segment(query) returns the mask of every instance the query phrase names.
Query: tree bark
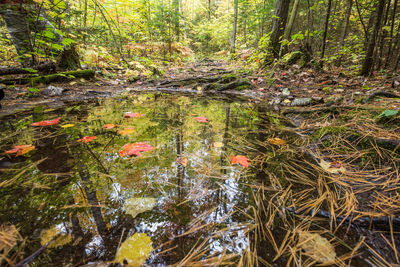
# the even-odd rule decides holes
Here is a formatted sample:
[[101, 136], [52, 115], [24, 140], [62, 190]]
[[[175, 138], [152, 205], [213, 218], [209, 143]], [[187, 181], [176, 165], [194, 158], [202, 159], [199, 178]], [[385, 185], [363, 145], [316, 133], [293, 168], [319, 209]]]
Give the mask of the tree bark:
[[270, 51], [275, 59], [279, 58], [280, 53], [281, 43], [282, 37], [284, 33], [289, 12], [290, 0], [278, 0], [276, 4], [271, 36], [270, 41]]
[[376, 9], [376, 13], [373, 31], [372, 30], [372, 34], [369, 39], [367, 47], [366, 56], [364, 61], [362, 65], [361, 73], [360, 74], [364, 76], [368, 76], [371, 72], [372, 71], [374, 62], [373, 61], [373, 57], [376, 45], [377, 38], [381, 27], [381, 21], [384, 9], [385, 4], [385, 0], [379, 0], [378, 5]]
[[332, 0], [328, 0], [328, 4], [326, 16], [324, 30], [323, 37], [323, 41], [321, 55], [321, 65], [323, 64], [323, 60], [325, 55], [326, 43], [327, 34], [328, 30], [330, 14], [331, 12]]
[[231, 48], [231, 52], [234, 53], [235, 53], [236, 45], [236, 33], [237, 27], [238, 9], [238, 0], [234, 0], [234, 15], [233, 26], [232, 35]]
[[20, 9], [16, 9], [6, 8], [4, 4], [0, 4], [0, 15], [3, 19], [6, 25], [8, 31], [11, 37], [11, 39], [15, 47], [18, 54], [18, 59], [22, 66], [29, 66], [35, 64], [35, 59], [33, 55], [33, 49], [31, 40], [31, 36], [29, 26], [27, 19], [27, 14]]
[[295, 0], [291, 13], [289, 20], [288, 25], [285, 32], [284, 39], [289, 40], [293, 27], [296, 16], [297, 16], [298, 8], [300, 1], [301, 0]]

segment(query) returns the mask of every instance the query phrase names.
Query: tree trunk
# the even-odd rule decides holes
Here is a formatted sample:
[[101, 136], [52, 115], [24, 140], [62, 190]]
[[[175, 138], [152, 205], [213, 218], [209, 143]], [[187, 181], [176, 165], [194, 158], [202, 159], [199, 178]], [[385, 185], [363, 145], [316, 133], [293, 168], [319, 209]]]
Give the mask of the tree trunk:
[[238, 0], [234, 0], [234, 15], [233, 26], [232, 35], [231, 48], [231, 52], [234, 53], [235, 53], [236, 45], [236, 32], [237, 28], [238, 10]]
[[390, 37], [390, 41], [388, 50], [385, 63], [385, 69], [388, 65], [390, 56], [393, 48], [393, 44], [395, 43], [393, 39], [394, 37], [393, 35], [395, 23], [396, 12], [397, 10], [398, 0], [395, 0], [394, 3], [392, 15], [392, 20], [391, 18], [392, 24], [391, 22]]
[[11, 37], [11, 39], [15, 47], [18, 54], [18, 59], [23, 66], [30, 66], [35, 64], [35, 58], [33, 55], [33, 49], [31, 40], [31, 36], [29, 26], [27, 19], [27, 13], [19, 9], [14, 9], [9, 8], [5, 9], [0, 9], [0, 15], [3, 19], [6, 25], [8, 31]]
[[271, 36], [270, 41], [270, 51], [275, 59], [279, 58], [282, 37], [284, 33], [286, 25], [288, 14], [289, 12], [290, 0], [278, 0], [276, 4]]
[[365, 60], [364, 60], [360, 74], [364, 76], [368, 76], [371, 72], [372, 71], [374, 62], [373, 61], [373, 57], [377, 39], [381, 26], [381, 21], [384, 9], [385, 4], [385, 0], [379, 0], [378, 5], [376, 9], [375, 21], [373, 30], [368, 42]]
[[325, 55], [326, 45], [326, 41], [328, 29], [329, 23], [330, 14], [331, 12], [332, 0], [328, 0], [328, 4], [326, 16], [324, 29], [323, 38], [322, 48], [321, 55], [321, 65], [322, 67], [324, 57]]
[[346, 13], [345, 22], [343, 28], [341, 37], [340, 42], [340, 47], [342, 47], [346, 38], [348, 32], [348, 28], [351, 14], [351, 12], [353, 4], [353, 0], [348, 0], [348, 8]]
[[286, 29], [284, 37], [285, 40], [289, 40], [293, 27], [296, 16], [297, 16], [298, 8], [300, 1], [301, 0], [295, 0], [291, 13], [287, 28], [286, 26]]

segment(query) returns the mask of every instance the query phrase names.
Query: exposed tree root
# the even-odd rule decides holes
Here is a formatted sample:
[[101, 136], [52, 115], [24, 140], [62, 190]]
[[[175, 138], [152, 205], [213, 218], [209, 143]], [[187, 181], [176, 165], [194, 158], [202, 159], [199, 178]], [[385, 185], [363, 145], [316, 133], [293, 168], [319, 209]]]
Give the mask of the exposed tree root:
[[41, 83], [48, 84], [53, 82], [57, 82], [66, 81], [78, 78], [87, 78], [85, 79], [93, 78], [95, 74], [95, 70], [79, 70], [77, 71], [61, 72], [49, 75], [34, 77], [28, 77], [9, 79], [0, 80], [0, 83], [7, 84], [5, 85], [24, 84], [29, 84], [33, 85]]
[[391, 92], [382, 91], [378, 91], [371, 94], [363, 100], [364, 105], [366, 103], [367, 103], [373, 99], [373, 98], [377, 97], [381, 96], [379, 97], [396, 98], [400, 98], [400, 95], [395, 94]]
[[[390, 223], [392, 223], [394, 231], [400, 231], [400, 218], [396, 217], [392, 218], [386, 216], [382, 217], [377, 217], [373, 218], [369, 217], [360, 217], [356, 219], [352, 219], [352, 217], [347, 217], [335, 214], [334, 215], [337, 222], [342, 222], [349, 223], [354, 226], [357, 226], [365, 228], [370, 228], [375, 230], [386, 231], [390, 231]], [[323, 210], [319, 210], [313, 215], [318, 217], [327, 218], [331, 219], [332, 215], [330, 212]], [[305, 214], [298, 212], [296, 208], [287, 208], [286, 210], [292, 213], [303, 215], [311, 215], [312, 211]]]

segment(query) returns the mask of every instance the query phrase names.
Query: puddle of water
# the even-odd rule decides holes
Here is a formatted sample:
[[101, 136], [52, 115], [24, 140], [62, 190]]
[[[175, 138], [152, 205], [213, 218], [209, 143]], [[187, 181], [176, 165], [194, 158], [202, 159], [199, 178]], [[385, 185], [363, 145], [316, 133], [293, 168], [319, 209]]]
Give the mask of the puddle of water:
[[[282, 168], [282, 162], [293, 162], [293, 167], [305, 160], [297, 158], [292, 149], [303, 142], [298, 136], [284, 129], [284, 121], [263, 107], [250, 103], [232, 103], [222, 100], [160, 94], [154, 93], [124, 98], [100, 100], [95, 103], [80, 103], [57, 111], [35, 108], [29, 116], [17, 117], [1, 124], [0, 148], [3, 152], [17, 144], [34, 144], [36, 149], [21, 157], [0, 156], [0, 193], [2, 197], [0, 207], [0, 224], [11, 224], [17, 226], [22, 237], [26, 238], [26, 244], [19, 243], [25, 258], [43, 245], [42, 238], [45, 232], [47, 240], [59, 240], [61, 236], [68, 236], [50, 247], [33, 260], [34, 266], [77, 266], [91, 262], [109, 262], [122, 257], [117, 248], [128, 246], [124, 242], [142, 234], [147, 243], [140, 262], [147, 256], [147, 264], [163, 266], [180, 262], [186, 265], [203, 260], [217, 263], [229, 262], [233, 265], [237, 264], [248, 251], [257, 247], [260, 257], [271, 263], [277, 252], [263, 240], [255, 240], [260, 214], [256, 211], [260, 201], [257, 197], [263, 192], [262, 201], [267, 202], [276, 192], [268, 192], [272, 184], [280, 183], [282, 191], [289, 182], [281, 178], [289, 171]], [[121, 157], [119, 153], [125, 144], [144, 142], [156, 149], [143, 152], [137, 157]], [[230, 164], [230, 155], [243, 155], [251, 159], [249, 168]], [[30, 127], [32, 121], [51, 120], [61, 116], [61, 124], [45, 127]], [[280, 137], [290, 145], [284, 149], [268, 144], [267, 138]], [[272, 230], [278, 241], [283, 239], [286, 232], [280, 229], [278, 220], [278, 227]], [[76, 141], [85, 136], [97, 136], [88, 144]], [[124, 118], [126, 111], [145, 115]], [[125, 128], [134, 128], [123, 135], [116, 132]], [[105, 124], [116, 124], [118, 128], [105, 129]], [[200, 122], [194, 117], [206, 117], [209, 122]], [[136, 249], [138, 244], [128, 244]], [[50, 228], [54, 236], [48, 236]], [[304, 189], [300, 186], [295, 190], [300, 191]], [[271, 181], [271, 174], [277, 179]], [[349, 240], [353, 244], [358, 240]]]

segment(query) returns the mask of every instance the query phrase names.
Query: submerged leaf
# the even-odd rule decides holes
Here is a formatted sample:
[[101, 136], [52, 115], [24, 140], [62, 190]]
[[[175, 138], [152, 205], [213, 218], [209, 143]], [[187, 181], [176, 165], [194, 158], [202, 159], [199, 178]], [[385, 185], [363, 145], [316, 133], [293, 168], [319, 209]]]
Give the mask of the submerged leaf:
[[139, 142], [131, 144], [126, 144], [124, 145], [122, 150], [118, 152], [121, 157], [126, 156], [139, 156], [142, 154], [139, 152], [146, 152], [155, 149], [155, 148], [148, 144], [143, 142]]
[[135, 267], [140, 267], [146, 260], [150, 255], [153, 250], [151, 238], [147, 234], [143, 233], [136, 233], [125, 240], [120, 247], [117, 252], [115, 260], [122, 264], [125, 260], [128, 264], [128, 266]]
[[231, 155], [231, 164], [235, 164], [237, 163], [247, 168], [249, 165], [249, 159], [244, 156], [240, 155], [237, 156]]
[[145, 115], [143, 114], [138, 113], [126, 112], [124, 116], [126, 118], [135, 118], [142, 117]]
[[48, 120], [37, 122], [32, 123], [31, 126], [49, 126], [54, 125], [59, 123], [61, 117], [59, 117], [53, 120]]
[[16, 154], [16, 156], [20, 156], [25, 154], [35, 149], [35, 146], [31, 145], [17, 145], [19, 146], [14, 146], [14, 148], [10, 150], [3, 152], [6, 154]]
[[312, 233], [303, 231], [299, 231], [299, 243], [300, 247], [304, 250], [306, 255], [321, 263], [335, 262], [336, 254], [333, 245], [325, 238], [316, 233]]
[[268, 142], [274, 145], [285, 145], [287, 144], [285, 140], [275, 137], [276, 138], [268, 138]]
[[102, 128], [109, 129], [117, 128], [118, 126], [119, 125], [111, 124], [106, 124], [102, 126]]
[[186, 167], [188, 160], [187, 158], [178, 158], [177, 157], [176, 162], [185, 167]]
[[128, 128], [124, 128], [123, 130], [118, 130], [117, 133], [124, 136], [131, 134], [136, 131], [135, 130], [133, 127], [126, 127]]
[[41, 236], [41, 244], [42, 246], [54, 239], [54, 241], [47, 247], [49, 248], [53, 248], [65, 245], [72, 241], [72, 238], [70, 234], [65, 233], [60, 229], [56, 226], [52, 227], [52, 228], [42, 231]]
[[124, 209], [126, 213], [130, 215], [134, 218], [139, 214], [150, 210], [155, 206], [156, 202], [157, 202], [155, 198], [131, 198], [126, 200], [123, 206]]
[[96, 137], [98, 136], [86, 136], [84, 137], [79, 139], [76, 141], [81, 142], [88, 143], [98, 138]]
[[207, 123], [208, 122], [208, 118], [204, 117], [195, 117], [194, 120], [198, 121], [196, 122], [200, 122]]
[[225, 145], [221, 142], [215, 142], [214, 144], [213, 142], [213, 147], [218, 148], [220, 148], [224, 146]]

